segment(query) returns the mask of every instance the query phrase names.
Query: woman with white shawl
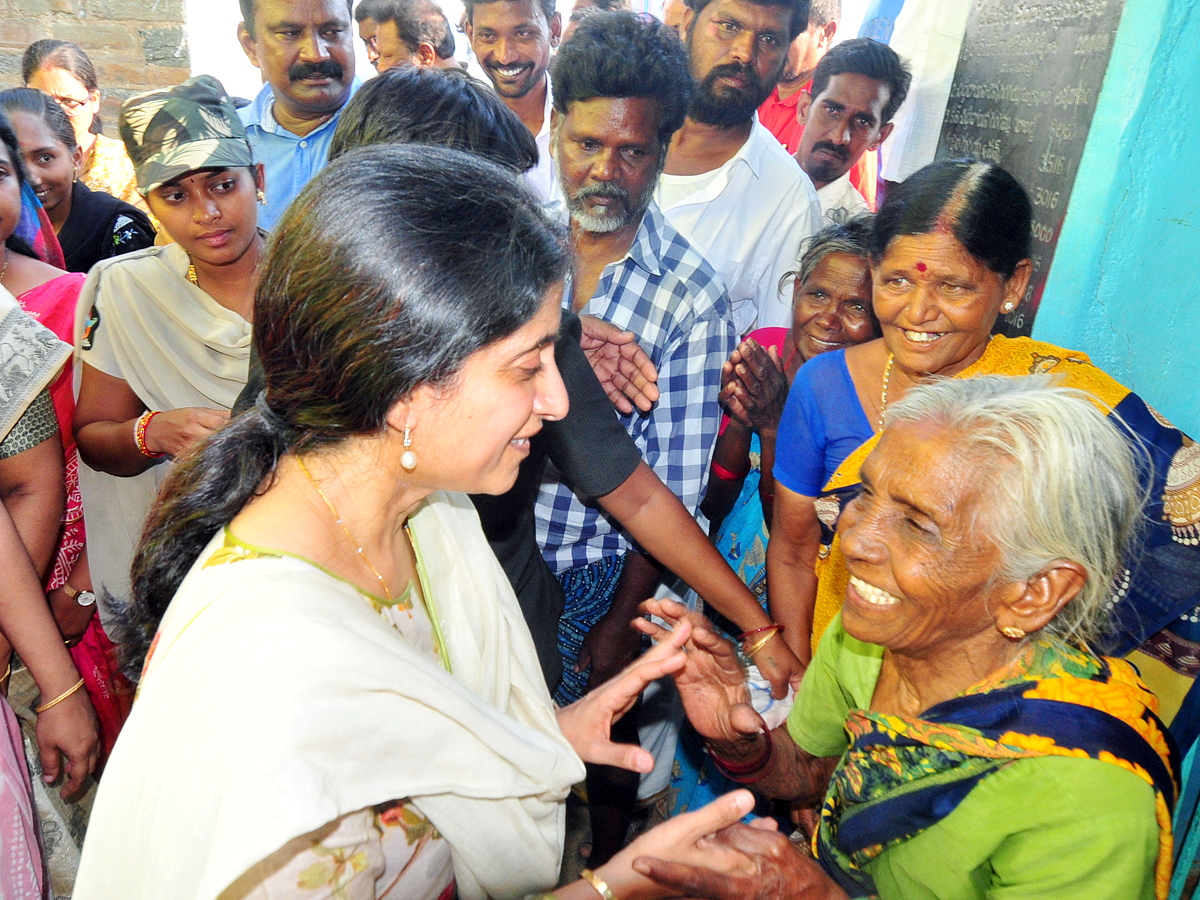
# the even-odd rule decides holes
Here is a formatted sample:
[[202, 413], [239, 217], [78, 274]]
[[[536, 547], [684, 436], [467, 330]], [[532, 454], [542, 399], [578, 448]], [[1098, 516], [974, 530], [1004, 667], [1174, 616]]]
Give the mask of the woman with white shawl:
[[[140, 678], [139, 697], [105, 772], [81, 862], [75, 898], [403, 897], [407, 900], [518, 898], [554, 887], [563, 850], [565, 796], [589, 760], [647, 771], [653, 762], [642, 748], [611, 744], [607, 731], [649, 680], [681, 666], [685, 630], [576, 705], [553, 707], [520, 609], [465, 493], [506, 491], [543, 420], [565, 415], [567, 399], [552, 357], [570, 251], [536, 199], [513, 173], [460, 152], [416, 145], [360, 149], [329, 164], [294, 202], [275, 233], [257, 290], [255, 343], [267, 384], [250, 410], [200, 443], [176, 465], [147, 524], [132, 572], [132, 601], [117, 613], [120, 640]], [[750, 858], [702, 839], [747, 812], [752, 800], [744, 791], [648, 833], [604, 866], [557, 891], [561, 900], [651, 900], [665, 893], [633, 868], [634, 857], [647, 852], [727, 870], [754, 871]]]
[[202, 75], [175, 87], [132, 96], [123, 105], [118, 123], [137, 174], [138, 188], [174, 242], [96, 264], [82, 288], [77, 308], [76, 337], [80, 365], [75, 367], [78, 397], [73, 421], [81, 460], [79, 480], [89, 532], [89, 562], [102, 622], [109, 621], [106, 595], [129, 597], [129, 569], [144, 520], [173, 460], [223, 423], [247, 379], [255, 273], [265, 250], [265, 238], [257, 227], [257, 198], [262, 198], [262, 166], [256, 166], [235, 106], [216, 79]]

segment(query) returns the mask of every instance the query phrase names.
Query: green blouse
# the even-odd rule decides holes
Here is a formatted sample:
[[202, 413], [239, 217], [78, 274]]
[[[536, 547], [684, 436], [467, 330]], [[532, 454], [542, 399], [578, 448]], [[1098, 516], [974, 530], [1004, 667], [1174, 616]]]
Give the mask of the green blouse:
[[[1062, 757], [1017, 760], [981, 781], [949, 816], [914, 837], [883, 852], [866, 867], [884, 900], [1154, 900], [1154, 869], [1159, 845], [1154, 789], [1135, 774], [1103, 761]], [[869, 708], [879, 674], [884, 648], [858, 641], [845, 633], [838, 615], [825, 633], [803, 682], [787, 723], [788, 732], [802, 749], [817, 756], [840, 756], [849, 745], [843, 724], [850, 708]]]

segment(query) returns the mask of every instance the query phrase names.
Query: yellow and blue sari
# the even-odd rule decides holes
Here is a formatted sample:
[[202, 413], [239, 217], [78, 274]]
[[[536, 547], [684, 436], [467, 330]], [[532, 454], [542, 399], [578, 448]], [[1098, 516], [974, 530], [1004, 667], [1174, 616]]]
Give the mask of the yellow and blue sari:
[[874, 897], [876, 889], [867, 869], [870, 862], [893, 846], [910, 839], [950, 815], [979, 782], [1017, 760], [1045, 756], [1085, 757], [1130, 770], [1154, 788], [1160, 838], [1155, 877], [1156, 896], [1165, 899], [1171, 875], [1172, 855], [1171, 815], [1179, 789], [1178, 756], [1167, 728], [1156, 715], [1157, 700], [1140, 682], [1133, 667], [1125, 661], [1101, 657], [1048, 640], [1037, 641], [1021, 662], [955, 698], [930, 708], [918, 719], [852, 709], [845, 724], [851, 743], [830, 781], [813, 850], [831, 876], [853, 897]]

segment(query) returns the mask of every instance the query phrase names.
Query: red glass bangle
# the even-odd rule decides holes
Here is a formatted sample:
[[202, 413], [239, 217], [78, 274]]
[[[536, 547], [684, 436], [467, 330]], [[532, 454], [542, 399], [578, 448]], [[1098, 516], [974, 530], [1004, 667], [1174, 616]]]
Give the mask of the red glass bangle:
[[706, 742], [706, 747], [710, 757], [720, 770], [733, 780], [743, 784], [753, 784], [765, 778], [766, 771], [773, 756], [773, 740], [770, 733], [765, 733], [766, 745], [762, 753], [754, 759], [746, 763], [735, 763], [724, 759], [716, 753], [710, 742]]
[[145, 411], [137, 420], [134, 433], [135, 443], [139, 451], [145, 456], [149, 458], [159, 458], [163, 456], [163, 453], [151, 451], [148, 447], [145, 440], [146, 432], [148, 426], [153, 417], [160, 413], [157, 411]]
[[714, 460], [711, 465], [713, 474], [723, 481], [736, 481], [744, 479], [749, 472], [749, 467], [744, 471], [739, 474], [731, 471], [722, 466]]

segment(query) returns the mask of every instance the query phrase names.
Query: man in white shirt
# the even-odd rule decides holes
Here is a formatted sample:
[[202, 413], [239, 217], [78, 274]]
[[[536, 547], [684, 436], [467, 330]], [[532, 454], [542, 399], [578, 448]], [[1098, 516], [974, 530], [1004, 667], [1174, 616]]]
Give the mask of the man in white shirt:
[[779, 285], [794, 268], [802, 241], [820, 228], [821, 217], [814, 189], [773, 135], [757, 121], [756, 110], [774, 88], [783, 69], [790, 44], [808, 25], [809, 0], [692, 0], [682, 22], [696, 91], [687, 121], [673, 139], [655, 199], [670, 223], [701, 251], [728, 287], [735, 329], [744, 335], [757, 326], [785, 326], [791, 322], [790, 289], [785, 299]]
[[813, 180], [823, 216], [830, 222], [841, 222], [868, 211], [867, 203], [850, 182], [850, 172], [864, 153], [878, 148], [891, 132], [893, 116], [906, 97], [911, 78], [908, 67], [890, 47], [873, 39], [860, 38], [846, 41], [830, 50], [817, 66], [810, 89], [802, 92], [797, 111], [803, 130], [795, 157], [801, 169]]
[[473, 51], [496, 91], [534, 136], [539, 150], [539, 164], [525, 176], [542, 199], [549, 199], [553, 174], [551, 155], [549, 151], [552, 95], [547, 69], [553, 48], [558, 46], [562, 29], [561, 16], [555, 11], [555, 0], [465, 0], [467, 31]]

